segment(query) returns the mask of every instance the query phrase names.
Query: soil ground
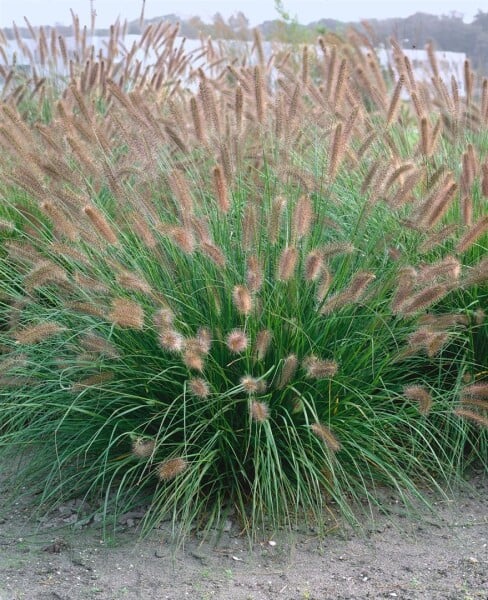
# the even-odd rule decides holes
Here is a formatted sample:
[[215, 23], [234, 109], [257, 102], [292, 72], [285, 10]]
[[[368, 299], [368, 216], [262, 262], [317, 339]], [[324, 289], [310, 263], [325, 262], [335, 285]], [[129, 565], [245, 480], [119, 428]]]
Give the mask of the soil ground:
[[122, 517], [116, 543], [102, 537], [100, 522], [85, 522], [79, 517], [76, 501], [63, 505], [54, 515], [33, 522], [31, 503], [21, 500], [12, 508], [0, 510], [0, 600], [104, 600], [133, 599], [153, 600], [210, 599], [233, 600], [327, 600], [394, 598], [401, 600], [488, 600], [488, 476], [475, 470], [466, 485], [447, 498], [429, 495], [435, 512], [406, 510], [392, 492], [385, 491], [379, 510], [375, 509], [360, 531], [345, 527], [336, 528], [323, 539], [304, 527], [288, 535], [266, 536], [250, 550], [247, 539], [239, 536], [237, 525], [230, 520], [217, 543], [203, 543], [195, 535], [175, 554], [170, 542], [169, 523], [140, 542], [137, 526], [142, 513], [135, 511]]

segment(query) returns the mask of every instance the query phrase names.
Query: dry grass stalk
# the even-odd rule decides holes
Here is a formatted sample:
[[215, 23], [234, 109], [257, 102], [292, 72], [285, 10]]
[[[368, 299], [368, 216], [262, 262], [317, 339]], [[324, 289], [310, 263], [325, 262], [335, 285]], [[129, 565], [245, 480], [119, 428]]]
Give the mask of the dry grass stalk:
[[82, 391], [88, 388], [91, 388], [99, 386], [114, 379], [114, 373], [110, 372], [105, 372], [103, 373], [98, 373], [90, 376], [80, 381], [73, 384], [71, 388], [72, 392], [77, 392]]
[[253, 203], [248, 203], [245, 209], [242, 224], [242, 242], [243, 248], [247, 251], [254, 249], [257, 235], [257, 220], [258, 220], [256, 208]]
[[258, 123], [263, 124], [264, 119], [265, 105], [265, 90], [262, 76], [260, 67], [257, 64], [254, 69], [254, 87], [256, 107], [256, 111], [257, 119]]
[[421, 265], [418, 271], [416, 282], [417, 284], [430, 283], [435, 281], [433, 280], [438, 280], [447, 279], [447, 282], [453, 283], [459, 279], [461, 268], [459, 260], [452, 256], [447, 256], [436, 263], [428, 265]]
[[386, 122], [387, 127], [392, 124], [396, 118], [400, 104], [402, 88], [404, 84], [404, 76], [401, 74], [395, 86], [390, 102], [387, 113]]
[[114, 345], [107, 340], [93, 333], [86, 333], [80, 340], [80, 344], [86, 351], [95, 353], [100, 355], [104, 355], [111, 359], [116, 359], [120, 358], [119, 352]]
[[71, 241], [77, 241], [79, 238], [79, 229], [68, 219], [64, 213], [51, 202], [43, 202], [41, 205], [42, 210], [49, 216], [57, 233]]
[[27, 291], [30, 292], [40, 287], [51, 284], [62, 284], [68, 282], [67, 274], [63, 268], [50, 261], [41, 261], [40, 263], [36, 264], [32, 270], [25, 276], [24, 281]]
[[319, 304], [323, 302], [327, 295], [329, 291], [330, 287], [332, 283], [332, 275], [330, 271], [327, 267], [323, 267], [322, 270], [316, 294], [317, 301]]
[[338, 123], [335, 129], [329, 157], [328, 174], [327, 173], [329, 184], [334, 180], [341, 161], [344, 152], [344, 148], [342, 130], [343, 128], [342, 123]]
[[223, 268], [226, 263], [226, 259], [222, 251], [216, 246], [210, 242], [203, 242], [200, 247], [202, 253], [212, 260], [218, 267]]
[[313, 250], [307, 255], [305, 263], [305, 279], [308, 281], [313, 281], [317, 280], [320, 276], [322, 271], [323, 265], [323, 254], [318, 250]]
[[426, 117], [421, 117], [421, 139], [420, 146], [422, 154], [426, 157], [430, 157], [431, 155], [432, 144], [431, 135], [431, 127], [429, 122]]

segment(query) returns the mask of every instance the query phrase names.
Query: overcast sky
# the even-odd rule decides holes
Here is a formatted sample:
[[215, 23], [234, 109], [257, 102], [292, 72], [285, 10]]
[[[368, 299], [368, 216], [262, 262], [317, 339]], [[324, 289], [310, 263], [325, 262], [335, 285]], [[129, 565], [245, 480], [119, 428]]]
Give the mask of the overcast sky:
[[[479, 9], [486, 11], [488, 8], [486, 0], [309, 0], [283, 0], [284, 7], [293, 16], [297, 16], [300, 23], [304, 24], [324, 18], [331, 18], [346, 21], [355, 21], [365, 18], [405, 17], [419, 11], [434, 14], [450, 14], [453, 10], [463, 15], [466, 22], [470, 22]], [[249, 19], [252, 25], [278, 17], [272, 0], [146, 0], [145, 14], [148, 18], [173, 13], [183, 17], [198, 15], [206, 20], [219, 11], [225, 18], [241, 10]], [[61, 23], [70, 23], [69, 9], [72, 8], [80, 17], [82, 24], [89, 24], [90, 0], [0, 0], [0, 27], [10, 26], [13, 20], [18, 24], [24, 23], [23, 16], [27, 16], [33, 25]], [[115, 21], [118, 16], [131, 20], [139, 17], [142, 0], [92, 0], [97, 14], [97, 26], [106, 26]]]

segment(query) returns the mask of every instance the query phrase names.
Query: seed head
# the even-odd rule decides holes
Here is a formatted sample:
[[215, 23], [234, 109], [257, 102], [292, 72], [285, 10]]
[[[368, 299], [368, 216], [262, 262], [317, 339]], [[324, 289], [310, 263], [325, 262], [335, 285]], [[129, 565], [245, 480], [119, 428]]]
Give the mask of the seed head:
[[173, 479], [185, 471], [188, 467], [188, 462], [184, 459], [179, 457], [177, 458], [169, 459], [165, 461], [160, 463], [157, 468], [157, 475], [160, 480], [164, 481], [168, 481]]
[[308, 234], [313, 221], [314, 215], [312, 202], [308, 196], [302, 196], [298, 201], [293, 216], [293, 227], [295, 239], [298, 240]]
[[132, 445], [132, 452], [135, 457], [140, 458], [146, 458], [150, 457], [153, 453], [155, 446], [154, 440], [145, 439], [141, 438], [137, 438]]
[[189, 387], [192, 394], [198, 397], [203, 399], [208, 397], [210, 393], [209, 385], [204, 379], [197, 377], [199, 378], [193, 378], [189, 380]]
[[474, 422], [475, 423], [480, 426], [488, 429], [488, 417], [484, 416], [480, 413], [470, 410], [462, 408], [458, 408], [453, 412], [459, 417], [464, 418]]
[[88, 205], [84, 207], [83, 211], [88, 217], [97, 231], [111, 244], [116, 244], [118, 239], [116, 235], [110, 226], [108, 222], [102, 214], [96, 207]]
[[269, 411], [268, 406], [264, 403], [256, 400], [252, 400], [250, 408], [251, 416], [254, 421], [260, 423], [265, 422], [269, 417]]
[[184, 339], [182, 335], [176, 331], [169, 329], [163, 331], [159, 336], [159, 341], [162, 348], [170, 352], [179, 352], [183, 349], [184, 345]]
[[286, 281], [290, 279], [293, 275], [298, 257], [298, 253], [296, 248], [292, 247], [286, 247], [283, 251], [280, 257], [279, 262], [278, 268], [277, 279], [281, 281]]
[[239, 313], [246, 316], [249, 315], [252, 309], [252, 298], [250, 293], [248, 289], [244, 286], [235, 286], [232, 293], [233, 301], [235, 306]]
[[244, 389], [248, 394], [253, 394], [259, 391], [260, 387], [259, 385], [260, 381], [257, 379], [249, 375], [241, 377], [240, 382]]
[[282, 369], [280, 377], [277, 386], [278, 389], [283, 389], [291, 380], [295, 374], [298, 367], [298, 360], [295, 354], [291, 354], [284, 360]]
[[272, 332], [269, 330], [262, 330], [257, 334], [255, 346], [256, 352], [256, 358], [259, 360], [263, 360], [266, 354], [272, 339]]
[[310, 427], [314, 434], [320, 439], [324, 442], [331, 452], [336, 453], [341, 449], [341, 445], [339, 441], [336, 436], [332, 433], [331, 429], [323, 424], [319, 423], [313, 423]]
[[418, 385], [412, 385], [404, 388], [403, 393], [406, 398], [414, 401], [418, 403], [419, 411], [421, 414], [426, 415], [429, 413], [432, 405], [432, 400], [431, 396], [425, 387]]
[[321, 252], [317, 250], [312, 250], [308, 255], [306, 259], [305, 266], [305, 279], [308, 281], [315, 281], [320, 275], [322, 270], [323, 264], [323, 257]]
[[204, 361], [202, 356], [200, 353], [196, 352], [192, 349], [185, 349], [183, 356], [183, 360], [186, 366], [190, 369], [199, 371], [203, 371], [204, 365]]
[[464, 388], [462, 391], [463, 396], [471, 398], [484, 399], [488, 400], [488, 383], [476, 383]]
[[155, 326], [159, 329], [167, 329], [171, 327], [173, 323], [174, 319], [174, 313], [168, 308], [160, 308], [154, 315], [153, 319]]
[[198, 350], [203, 354], [208, 354], [211, 348], [212, 339], [211, 337], [211, 333], [209, 329], [204, 327], [198, 328], [196, 340], [198, 345]]
[[49, 338], [65, 330], [66, 328], [56, 323], [44, 322], [46, 323], [40, 323], [36, 325], [29, 326], [16, 332], [13, 336], [17, 343], [22, 344], [33, 344]]
[[226, 344], [229, 349], [232, 353], [237, 354], [244, 352], [247, 348], [248, 344], [248, 340], [247, 336], [244, 331], [236, 329], [229, 333], [226, 339]]
[[308, 377], [314, 379], [321, 379], [334, 377], [338, 370], [338, 364], [334, 361], [322, 360], [312, 355], [304, 359], [302, 364], [306, 371]]
[[140, 304], [134, 301], [120, 298], [115, 298], [112, 303], [112, 309], [108, 316], [111, 321], [116, 325], [123, 327], [142, 330], [144, 326], [144, 311]]
[[259, 292], [263, 282], [263, 275], [261, 266], [256, 256], [250, 256], [247, 260], [247, 272], [246, 277], [249, 290], [253, 293]]

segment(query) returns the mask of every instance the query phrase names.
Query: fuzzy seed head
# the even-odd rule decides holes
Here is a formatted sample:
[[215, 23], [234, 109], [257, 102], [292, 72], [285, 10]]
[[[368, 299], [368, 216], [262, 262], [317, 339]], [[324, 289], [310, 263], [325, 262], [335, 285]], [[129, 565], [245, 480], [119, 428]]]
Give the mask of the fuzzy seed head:
[[488, 400], [488, 383], [477, 383], [466, 387], [462, 390], [462, 394], [464, 397], [475, 398], [479, 399]]
[[312, 431], [319, 439], [323, 441], [330, 451], [334, 453], [338, 452], [341, 448], [341, 444], [337, 438], [332, 432], [330, 428], [320, 423], [313, 423], [310, 427]]
[[18, 344], [35, 344], [51, 337], [65, 330], [64, 327], [56, 323], [50, 323], [46, 322], [44, 323], [40, 323], [36, 325], [29, 326], [16, 332], [13, 337]]
[[157, 475], [160, 480], [164, 481], [168, 481], [173, 479], [185, 471], [188, 467], [188, 462], [184, 459], [180, 457], [177, 458], [169, 459], [162, 462], [158, 465], [157, 470]]
[[236, 308], [239, 313], [245, 316], [249, 315], [252, 309], [252, 298], [250, 293], [247, 287], [243, 286], [235, 286], [233, 290], [232, 295], [233, 301]]
[[297, 249], [293, 247], [286, 247], [283, 251], [280, 257], [279, 262], [278, 268], [277, 279], [281, 281], [286, 281], [290, 279], [293, 275], [295, 270], [298, 254]]
[[203, 371], [204, 366], [204, 362], [203, 358], [201, 354], [191, 349], [185, 349], [183, 356], [183, 360], [185, 365], [190, 369], [199, 371]]
[[256, 358], [259, 360], [263, 360], [267, 352], [271, 342], [272, 338], [272, 332], [269, 330], [262, 330], [257, 334], [255, 346], [256, 350]]
[[208, 383], [202, 378], [198, 377], [190, 379], [188, 384], [191, 392], [195, 396], [204, 399], [210, 395], [210, 391]]
[[305, 279], [308, 281], [314, 281], [318, 279], [321, 273], [323, 265], [323, 257], [321, 252], [317, 250], [312, 250], [308, 255], [306, 259], [305, 266]]
[[176, 331], [169, 329], [167, 330], [163, 330], [159, 336], [159, 342], [163, 349], [173, 353], [182, 351], [184, 344], [184, 339], [182, 335]]
[[283, 389], [291, 380], [295, 374], [298, 367], [298, 359], [295, 354], [291, 354], [284, 360], [282, 369], [280, 377], [277, 386], [278, 389]]
[[261, 266], [256, 256], [250, 256], [247, 260], [247, 272], [246, 276], [247, 282], [248, 287], [251, 293], [255, 293], [259, 291], [262, 285], [263, 281], [263, 275]]
[[237, 354], [244, 352], [248, 346], [248, 340], [247, 336], [243, 330], [235, 329], [229, 333], [226, 339], [226, 344], [228, 348], [232, 353]]
[[425, 387], [418, 385], [413, 385], [404, 387], [403, 394], [407, 399], [412, 400], [418, 403], [419, 412], [424, 415], [427, 415], [430, 411], [432, 404], [432, 399], [430, 394]]
[[467, 419], [480, 426], [488, 429], [488, 417], [485, 416], [478, 412], [460, 407], [455, 410], [454, 414], [461, 418]]
[[198, 351], [204, 354], [208, 354], [211, 348], [212, 341], [210, 329], [204, 327], [198, 328], [196, 339], [198, 346]]
[[260, 390], [260, 381], [257, 379], [249, 375], [241, 377], [240, 382], [244, 389], [248, 394], [254, 394]]
[[331, 378], [335, 376], [338, 370], [338, 365], [335, 361], [321, 360], [314, 356], [310, 356], [305, 358], [302, 364], [309, 378], [318, 379]]
[[134, 301], [120, 298], [115, 298], [112, 303], [112, 309], [108, 316], [111, 321], [116, 325], [122, 327], [140, 330], [142, 330], [144, 326], [144, 311], [140, 304]]
[[111, 244], [116, 244], [118, 240], [116, 235], [110, 226], [108, 222], [102, 214], [96, 207], [92, 206], [85, 206], [83, 210], [93, 225], [100, 235], [105, 238], [105, 240]]
[[293, 227], [295, 239], [299, 240], [309, 233], [313, 221], [314, 215], [313, 206], [311, 200], [306, 196], [302, 196], [297, 203], [293, 216]]
[[174, 319], [174, 313], [168, 308], [160, 308], [154, 315], [153, 319], [155, 326], [159, 329], [167, 329], [171, 327], [173, 323]]
[[145, 439], [141, 438], [137, 438], [132, 445], [132, 452], [135, 457], [140, 458], [147, 458], [152, 455], [155, 448], [155, 444], [154, 440]]
[[269, 417], [269, 410], [267, 405], [263, 402], [258, 401], [253, 399], [250, 406], [250, 410], [252, 419], [256, 422], [261, 423], [265, 422]]

